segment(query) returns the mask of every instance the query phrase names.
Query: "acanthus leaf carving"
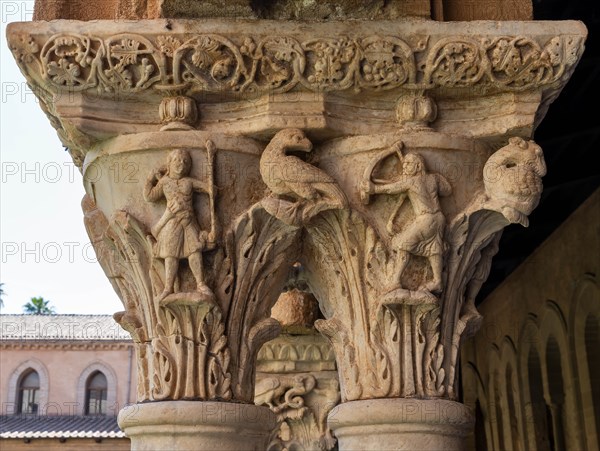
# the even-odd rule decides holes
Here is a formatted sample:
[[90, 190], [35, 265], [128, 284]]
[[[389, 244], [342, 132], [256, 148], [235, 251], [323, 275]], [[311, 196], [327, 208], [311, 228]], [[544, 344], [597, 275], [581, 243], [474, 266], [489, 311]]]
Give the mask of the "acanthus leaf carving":
[[278, 322], [270, 318], [270, 310], [284, 286], [289, 267], [296, 261], [299, 251], [299, 241], [300, 229], [284, 224], [267, 213], [260, 204], [255, 204], [250, 209], [237, 219], [225, 236], [223, 248], [218, 252], [215, 262], [217, 286], [216, 295], [218, 302], [222, 307], [226, 318], [227, 336], [237, 338], [228, 340], [231, 353], [231, 367], [238, 370], [232, 374], [233, 398], [247, 402], [252, 402], [255, 370], [254, 362], [262, 345], [279, 334], [280, 326]]
[[157, 292], [164, 284], [164, 266], [155, 258], [152, 243], [144, 226], [124, 211], [117, 212], [109, 222], [88, 196], [84, 200], [88, 231], [91, 237], [96, 237], [92, 242], [100, 262], [124, 304], [126, 311], [115, 314], [115, 319], [132, 334], [138, 355], [138, 367], [140, 383], [138, 389], [138, 400], [191, 399], [214, 399], [229, 400], [232, 396], [229, 369], [230, 356], [220, 307], [213, 303], [183, 303], [174, 302], [161, 305], [155, 301]]
[[492, 154], [488, 159], [484, 167], [483, 180], [484, 186], [480, 193], [475, 195], [469, 205], [453, 220], [447, 231], [446, 239], [450, 246], [447, 265], [447, 289], [443, 292], [442, 334], [441, 341], [447, 351], [443, 361], [448, 380], [449, 397], [455, 397], [457, 378], [456, 368], [460, 341], [466, 336], [474, 333], [481, 321], [480, 317], [474, 305], [474, 299], [489, 271], [491, 260], [497, 251], [502, 228], [511, 223], [518, 223], [524, 226], [528, 225], [527, 215], [537, 206], [542, 189], [541, 178], [547, 172], [541, 148], [532, 141], [527, 141], [519, 137], [509, 138], [509, 143]]
[[[451, 195], [452, 187], [442, 174], [427, 173], [423, 156], [410, 152], [404, 153], [403, 143], [399, 141], [375, 155], [366, 165], [362, 180], [358, 185], [358, 197], [366, 207], [373, 201], [372, 196], [378, 194], [399, 197], [386, 211], [389, 217], [382, 227], [372, 226], [367, 209], [366, 216], [352, 209], [327, 209], [302, 225], [307, 231], [303, 257], [309, 285], [319, 300], [326, 319], [314, 323], [318, 330], [330, 340], [335, 351], [340, 374], [342, 399], [347, 400], [395, 396], [440, 397], [455, 398], [456, 366], [460, 339], [476, 330], [480, 317], [474, 305], [474, 298], [489, 270], [489, 264], [496, 251], [499, 231], [509, 222], [522, 222], [536, 205], [541, 189], [540, 178], [545, 172], [541, 150], [534, 144], [515, 138], [489, 158], [485, 170], [494, 165], [506, 172], [503, 179], [488, 180], [484, 175], [480, 192], [474, 194], [472, 202], [447, 225], [438, 197]], [[402, 276], [414, 257], [429, 262], [430, 271], [412, 272], [410, 280]], [[404, 198], [408, 199], [410, 210], [397, 220]], [[383, 161], [387, 161], [384, 179], [378, 174]], [[396, 160], [397, 173], [389, 175], [392, 160]]]

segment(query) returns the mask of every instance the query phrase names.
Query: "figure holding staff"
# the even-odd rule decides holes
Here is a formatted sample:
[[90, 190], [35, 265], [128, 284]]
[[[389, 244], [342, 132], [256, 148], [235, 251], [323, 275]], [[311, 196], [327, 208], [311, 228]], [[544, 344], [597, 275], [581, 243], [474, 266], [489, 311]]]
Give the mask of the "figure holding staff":
[[[164, 290], [158, 297], [159, 302], [168, 302], [167, 297], [172, 297], [179, 266], [179, 260], [187, 259], [196, 283], [196, 296], [184, 296], [188, 302], [191, 298], [196, 302], [213, 300], [214, 295], [205, 282], [202, 252], [214, 248], [216, 237], [216, 221], [214, 209], [214, 189], [213, 174], [215, 147], [211, 140], [206, 143], [208, 166], [208, 181], [206, 182], [189, 176], [192, 166], [191, 154], [186, 149], [175, 149], [169, 154], [167, 165], [156, 170], [147, 179], [143, 194], [147, 202], [157, 202], [164, 198], [166, 202], [166, 208], [162, 217], [152, 228], [151, 232], [156, 241], [154, 249], [154, 256], [165, 261], [165, 277]], [[209, 232], [201, 230], [193, 205], [193, 193], [208, 193], [211, 213], [211, 223]]]

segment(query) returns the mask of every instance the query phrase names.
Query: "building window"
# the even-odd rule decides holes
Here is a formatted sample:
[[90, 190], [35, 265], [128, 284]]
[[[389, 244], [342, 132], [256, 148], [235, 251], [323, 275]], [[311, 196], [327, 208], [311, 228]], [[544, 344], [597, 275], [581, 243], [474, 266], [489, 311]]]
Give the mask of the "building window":
[[39, 402], [40, 382], [38, 373], [34, 370], [31, 370], [23, 375], [19, 384], [18, 393], [18, 413], [27, 414], [37, 414], [38, 410]]
[[96, 371], [90, 375], [86, 384], [86, 409], [85, 414], [92, 415], [105, 415], [107, 412], [107, 396], [108, 386], [106, 377], [101, 371]]

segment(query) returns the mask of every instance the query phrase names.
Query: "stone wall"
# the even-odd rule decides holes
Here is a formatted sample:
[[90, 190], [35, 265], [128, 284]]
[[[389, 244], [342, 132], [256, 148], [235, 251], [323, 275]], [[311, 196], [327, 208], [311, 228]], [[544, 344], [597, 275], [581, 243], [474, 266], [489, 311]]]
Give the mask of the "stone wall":
[[105, 449], [112, 451], [130, 451], [130, 440], [125, 438], [119, 439], [113, 439], [102, 441], [97, 441], [94, 439], [67, 439], [62, 442], [55, 438], [32, 439], [27, 443], [22, 439], [2, 439], [0, 446], [3, 449], [14, 451], [32, 451], [42, 449], [46, 451], [81, 451]]
[[221, 2], [214, 0], [208, 1], [180, 0], [103, 0], [92, 2], [84, 0], [37, 0], [35, 5], [34, 20], [72, 19], [76, 20], [129, 19], [189, 18], [212, 17], [230, 17], [250, 19], [307, 20], [396, 19], [402, 17], [416, 17], [428, 19], [452, 21], [487, 20], [529, 20], [533, 18], [531, 0], [497, 0], [491, 1], [469, 0], [393, 0], [389, 1], [377, 0], [362, 1], [350, 0], [303, 1], [299, 0], [262, 1], [240, 0]]
[[[91, 369], [101, 369], [107, 378], [109, 386], [108, 395], [108, 414], [116, 415], [125, 404], [135, 401], [136, 385], [137, 381], [135, 355], [131, 355], [131, 377], [129, 373], [129, 350], [133, 347], [133, 343], [108, 345], [78, 345], [57, 342], [12, 344], [3, 342], [0, 354], [0, 405], [2, 405], [2, 414], [10, 414], [14, 412], [18, 377], [21, 371], [27, 370], [32, 363], [45, 369], [45, 376], [43, 370], [39, 371], [42, 394], [39, 413], [52, 415], [82, 414], [85, 397], [85, 389], [79, 381]], [[126, 384], [130, 381], [129, 390]], [[44, 386], [48, 387], [44, 394]]]
[[477, 410], [479, 423], [473, 445], [480, 449], [571, 449], [598, 449], [600, 363], [598, 359], [600, 312], [600, 229], [600, 190], [596, 192], [478, 307], [484, 317], [481, 329], [473, 339], [468, 340], [463, 348], [462, 361], [464, 401]]

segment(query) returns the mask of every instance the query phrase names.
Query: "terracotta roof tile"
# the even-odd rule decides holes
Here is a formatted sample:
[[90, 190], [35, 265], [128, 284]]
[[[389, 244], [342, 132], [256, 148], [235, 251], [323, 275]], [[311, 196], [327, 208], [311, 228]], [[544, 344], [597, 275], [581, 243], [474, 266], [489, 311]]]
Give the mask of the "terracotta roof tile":
[[76, 416], [10, 415], [1, 415], [0, 420], [0, 438], [43, 438], [47, 437], [54, 438], [122, 438], [126, 435], [119, 429], [116, 416]]

